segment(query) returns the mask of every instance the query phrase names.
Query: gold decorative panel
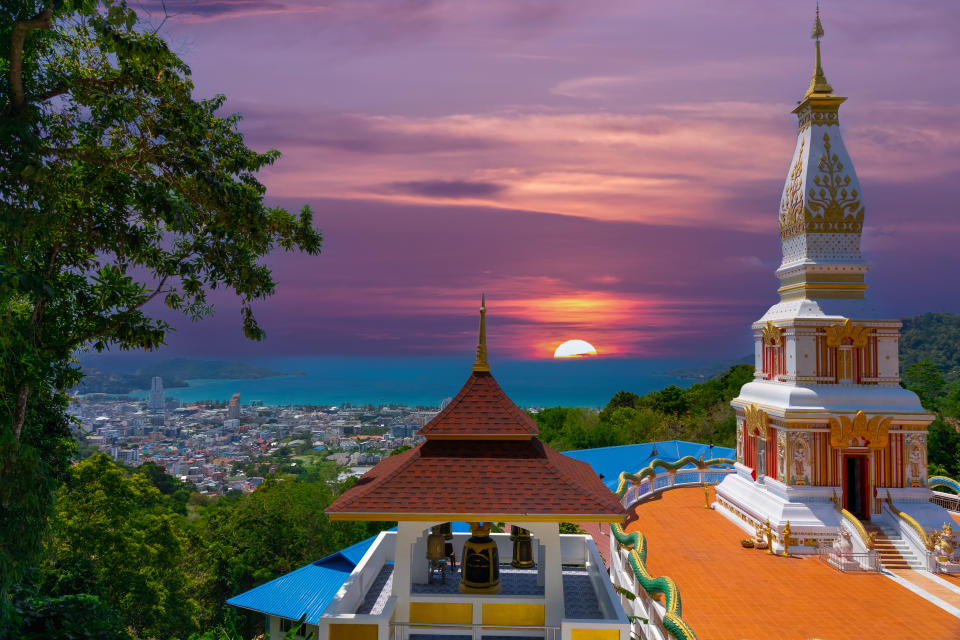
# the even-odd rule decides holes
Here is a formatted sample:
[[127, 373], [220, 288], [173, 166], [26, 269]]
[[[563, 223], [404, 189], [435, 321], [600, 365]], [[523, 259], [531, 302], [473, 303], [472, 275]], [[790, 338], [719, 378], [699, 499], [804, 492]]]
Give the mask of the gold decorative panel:
[[887, 447], [889, 442], [889, 427], [893, 417], [875, 416], [868, 419], [864, 411], [858, 411], [852, 419], [846, 416], [839, 416], [830, 418], [830, 445], [836, 448], [855, 447], [866, 447], [872, 449], [878, 449]]
[[747, 435], [758, 435], [765, 440], [768, 436], [769, 424], [769, 415], [755, 404], [744, 406], [744, 428]]
[[848, 318], [842, 323], [837, 323], [826, 327], [826, 345], [829, 347], [837, 347], [842, 344], [846, 344], [846, 340], [852, 340], [852, 347], [862, 348], [867, 346], [869, 338], [874, 329], [863, 325], [856, 325]]
[[783, 330], [773, 325], [769, 320], [766, 325], [761, 330], [763, 342], [764, 346], [779, 347], [783, 345]]

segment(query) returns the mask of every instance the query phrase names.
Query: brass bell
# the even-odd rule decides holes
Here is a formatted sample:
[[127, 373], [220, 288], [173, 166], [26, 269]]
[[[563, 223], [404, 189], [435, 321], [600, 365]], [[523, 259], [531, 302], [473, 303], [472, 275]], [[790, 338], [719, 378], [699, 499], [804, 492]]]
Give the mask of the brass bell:
[[528, 569], [534, 567], [532, 540], [529, 530], [519, 527], [511, 527], [516, 530], [516, 535], [511, 535], [513, 542], [513, 552], [511, 565], [516, 568]]
[[458, 589], [463, 593], [478, 594], [476, 593], [492, 594], [499, 593], [501, 589], [499, 577], [499, 556], [497, 544], [490, 536], [490, 523], [470, 523], [472, 535], [464, 544], [461, 566], [461, 581]]

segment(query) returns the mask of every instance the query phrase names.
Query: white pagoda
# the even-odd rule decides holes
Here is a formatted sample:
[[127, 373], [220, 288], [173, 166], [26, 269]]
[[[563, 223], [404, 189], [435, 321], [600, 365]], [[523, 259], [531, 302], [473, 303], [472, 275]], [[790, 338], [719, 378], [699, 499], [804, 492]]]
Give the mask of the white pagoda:
[[898, 339], [901, 322], [881, 317], [869, 301], [864, 277], [869, 268], [860, 251], [865, 209], [859, 181], [841, 136], [837, 110], [846, 98], [835, 95], [822, 70], [820, 43], [823, 31], [818, 12], [812, 36], [816, 39], [816, 67], [807, 92], [794, 110], [799, 120], [797, 140], [781, 198], [778, 218], [783, 260], [777, 271], [780, 300], [752, 325], [755, 342], [755, 377], [732, 402], [737, 415], [737, 474], [729, 476], [717, 487], [718, 508], [747, 530], [769, 523], [777, 538], [790, 521], [790, 552], [813, 552], [818, 542], [838, 536], [845, 519], [887, 521], [895, 530], [900, 510], [930, 529], [950, 520], [944, 511], [929, 502], [931, 491], [927, 487], [927, 427], [934, 417], [923, 409], [915, 394], [899, 386]]

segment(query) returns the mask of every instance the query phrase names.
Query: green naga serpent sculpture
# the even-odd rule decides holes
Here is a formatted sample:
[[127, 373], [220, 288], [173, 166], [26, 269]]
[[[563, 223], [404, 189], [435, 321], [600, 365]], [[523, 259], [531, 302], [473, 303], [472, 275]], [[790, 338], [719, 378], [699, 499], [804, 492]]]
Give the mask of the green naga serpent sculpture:
[[[638, 532], [627, 534], [620, 525], [615, 524], [611, 526], [612, 534], [619, 544], [629, 550], [629, 563], [638, 582], [649, 595], [663, 594], [665, 607], [664, 626], [671, 635], [678, 640], [695, 640], [696, 636], [693, 630], [682, 618], [681, 600], [678, 588], [674, 580], [668, 576], [654, 577], [645, 566], [647, 547], [645, 536]], [[717, 458], [705, 461], [688, 455], [673, 462], [656, 459], [636, 474], [624, 472], [620, 474], [616, 495], [622, 498], [631, 484], [637, 484], [646, 478], [655, 476], [657, 467], [673, 472], [688, 464], [694, 464], [697, 469], [704, 469], [711, 466], [735, 464], [735, 460], [724, 458]]]
[[688, 464], [693, 464], [701, 470], [711, 466], [726, 465], [733, 465], [736, 460], [725, 458], [716, 458], [708, 460], [697, 459], [692, 456], [686, 456], [673, 462], [669, 462], [659, 459], [655, 459], [648, 465], [635, 474], [621, 471], [616, 495], [622, 498], [630, 484], [639, 484], [644, 478], [656, 476], [656, 466], [670, 471], [675, 471]]
[[665, 613], [663, 619], [663, 625], [672, 636], [678, 640], [696, 640], [696, 635], [692, 629], [681, 617], [682, 613], [681, 601], [678, 588], [674, 580], [668, 576], [655, 577], [648, 571], [645, 565], [647, 551], [646, 538], [638, 532], [626, 534], [621, 525], [614, 523], [611, 527], [612, 534], [620, 545], [629, 550], [628, 561], [640, 585], [651, 595], [664, 594]]

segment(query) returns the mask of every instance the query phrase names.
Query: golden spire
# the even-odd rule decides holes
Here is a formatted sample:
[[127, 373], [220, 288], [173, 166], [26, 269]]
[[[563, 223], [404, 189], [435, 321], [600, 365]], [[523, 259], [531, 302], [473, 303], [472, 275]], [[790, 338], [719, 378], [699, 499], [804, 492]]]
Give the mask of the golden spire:
[[808, 89], [804, 97], [806, 98], [815, 93], [822, 94], [833, 94], [833, 88], [828, 82], [822, 69], [820, 41], [824, 34], [824, 30], [820, 19], [819, 8], [819, 4], [817, 2], [815, 23], [811, 35], [812, 38], [816, 40], [816, 64], [814, 73]]
[[473, 368], [473, 372], [490, 372], [490, 367], [487, 358], [486, 331], [485, 326], [485, 294], [482, 294], [481, 301], [480, 316], [479, 335], [476, 353], [476, 359]]

